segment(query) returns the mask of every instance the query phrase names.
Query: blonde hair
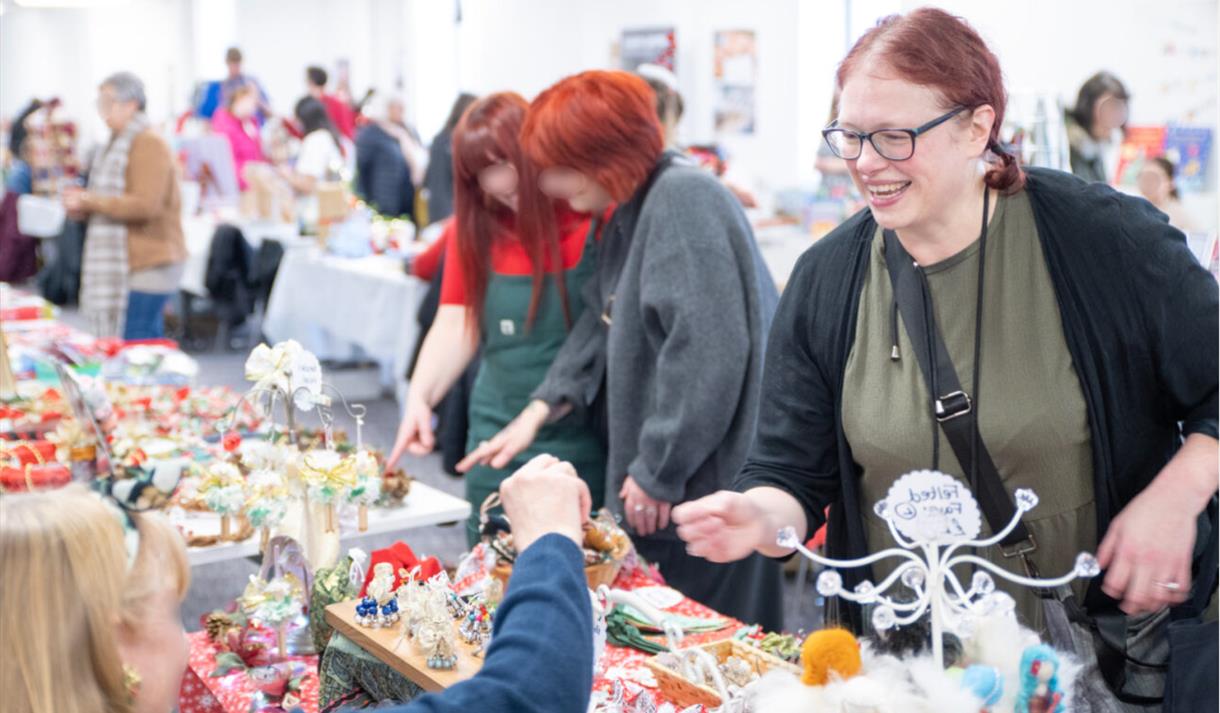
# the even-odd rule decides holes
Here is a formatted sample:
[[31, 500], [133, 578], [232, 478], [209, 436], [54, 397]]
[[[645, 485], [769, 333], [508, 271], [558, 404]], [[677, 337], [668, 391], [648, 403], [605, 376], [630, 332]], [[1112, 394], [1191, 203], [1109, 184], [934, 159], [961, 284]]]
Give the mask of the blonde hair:
[[117, 644], [117, 626], [136, 624], [145, 599], [169, 585], [183, 598], [189, 585], [189, 567], [181, 537], [160, 515], [140, 514], [134, 517], [140, 532], [140, 549], [129, 571], [122, 526], [111, 508], [83, 487], [74, 485], [59, 491], [0, 495], [0, 642], [0, 685], [6, 709], [43, 713], [128, 713], [132, 708]]

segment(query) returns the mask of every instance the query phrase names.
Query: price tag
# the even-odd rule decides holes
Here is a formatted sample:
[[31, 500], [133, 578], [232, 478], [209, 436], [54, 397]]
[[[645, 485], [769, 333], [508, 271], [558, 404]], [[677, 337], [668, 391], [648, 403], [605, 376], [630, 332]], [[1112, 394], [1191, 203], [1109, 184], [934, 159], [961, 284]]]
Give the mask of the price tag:
[[322, 373], [319, 361], [315, 355], [302, 349], [294, 359], [291, 368], [291, 377], [290, 386], [294, 403], [297, 409], [304, 411], [309, 411], [318, 403], [322, 402]]
[[981, 531], [980, 511], [974, 496], [963, 483], [942, 472], [925, 470], [905, 474], [891, 486], [886, 499], [877, 508], [878, 514], [893, 523], [902, 535], [918, 543], [942, 545], [976, 539]]

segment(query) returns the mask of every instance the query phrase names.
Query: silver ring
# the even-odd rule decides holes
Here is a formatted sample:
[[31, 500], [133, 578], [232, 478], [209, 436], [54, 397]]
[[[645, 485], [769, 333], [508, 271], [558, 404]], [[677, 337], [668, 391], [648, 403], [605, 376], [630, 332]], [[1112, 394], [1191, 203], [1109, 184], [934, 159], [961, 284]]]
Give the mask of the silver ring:
[[1174, 582], [1153, 582], [1157, 586], [1166, 589], [1170, 591], [1177, 591], [1181, 590], [1182, 586], [1180, 583]]
[[646, 506], [638, 504], [634, 506], [633, 510], [638, 513], [644, 511]]

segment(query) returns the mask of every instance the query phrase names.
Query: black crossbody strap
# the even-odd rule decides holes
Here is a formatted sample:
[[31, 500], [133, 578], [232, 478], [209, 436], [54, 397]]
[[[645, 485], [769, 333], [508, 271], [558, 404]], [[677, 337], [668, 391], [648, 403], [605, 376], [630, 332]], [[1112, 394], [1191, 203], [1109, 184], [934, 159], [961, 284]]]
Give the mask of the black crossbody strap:
[[[971, 483], [984, 514], [993, 532], [997, 532], [1006, 527], [1015, 509], [1012, 499], [1004, 488], [998, 471], [984, 443], [974, 442], [976, 412], [970, 396], [963, 389], [934, 316], [925, 311], [924, 286], [925, 277], [891, 230], [883, 231], [886, 263], [898, 309], [933, 401], [934, 414], [962, 468], [969, 474], [972, 461], [976, 456], [977, 483]], [[1019, 522], [1017, 527], [1000, 543], [1006, 556], [1020, 556], [1036, 550], [1036, 543], [1023, 523]], [[933, 360], [931, 349], [936, 352]]]

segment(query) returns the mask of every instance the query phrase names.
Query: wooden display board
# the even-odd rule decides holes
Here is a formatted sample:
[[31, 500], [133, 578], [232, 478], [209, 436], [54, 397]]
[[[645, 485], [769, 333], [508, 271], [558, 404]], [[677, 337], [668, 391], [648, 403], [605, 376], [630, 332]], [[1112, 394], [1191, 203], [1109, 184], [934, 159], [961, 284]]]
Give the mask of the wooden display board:
[[401, 626], [386, 628], [367, 628], [355, 624], [355, 610], [357, 599], [334, 604], [326, 608], [325, 619], [334, 629], [372, 655], [428, 692], [440, 691], [474, 676], [481, 668], [484, 659], [473, 655], [476, 646], [456, 638], [457, 666], [451, 670], [440, 670], [428, 668], [426, 664], [427, 655], [418, 654], [412, 641], [405, 639], [395, 648], [395, 643], [401, 635]]

